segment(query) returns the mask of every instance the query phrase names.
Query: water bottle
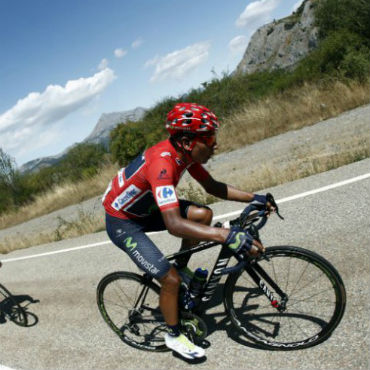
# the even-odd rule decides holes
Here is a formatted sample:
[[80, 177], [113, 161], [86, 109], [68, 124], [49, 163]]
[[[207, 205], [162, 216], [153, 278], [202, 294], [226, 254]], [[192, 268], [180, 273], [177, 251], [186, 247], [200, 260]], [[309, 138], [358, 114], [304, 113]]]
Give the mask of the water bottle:
[[197, 297], [201, 292], [203, 288], [207, 278], [208, 274], [208, 270], [206, 269], [201, 268], [197, 268], [194, 273], [194, 275], [191, 281], [190, 280], [189, 289], [190, 297], [193, 299]]

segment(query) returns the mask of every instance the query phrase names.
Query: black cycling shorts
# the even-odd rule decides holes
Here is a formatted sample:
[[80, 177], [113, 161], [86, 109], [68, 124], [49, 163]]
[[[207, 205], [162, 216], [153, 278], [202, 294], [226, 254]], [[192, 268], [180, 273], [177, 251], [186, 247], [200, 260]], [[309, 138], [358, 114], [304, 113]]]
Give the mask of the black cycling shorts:
[[[145, 218], [132, 220], [122, 219], [106, 214], [106, 229], [109, 237], [115, 245], [127, 253], [132, 260], [139, 268], [155, 278], [159, 279], [167, 274], [171, 266], [169, 262], [157, 247], [145, 233], [152, 231], [161, 231], [166, 229], [161, 213], [159, 211], [154, 213], [150, 216]], [[195, 205], [201, 207], [206, 207], [187, 200], [180, 200], [180, 213], [183, 218], [187, 218], [188, 209], [190, 205]]]

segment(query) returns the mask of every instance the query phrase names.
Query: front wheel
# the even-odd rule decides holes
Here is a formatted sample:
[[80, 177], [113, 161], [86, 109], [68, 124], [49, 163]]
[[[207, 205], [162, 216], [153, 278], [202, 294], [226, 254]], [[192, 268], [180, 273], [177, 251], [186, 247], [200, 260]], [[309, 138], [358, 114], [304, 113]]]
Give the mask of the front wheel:
[[238, 328], [240, 333], [265, 348], [276, 350], [290, 350], [306, 348], [316, 345], [326, 340], [332, 333], [339, 323], [344, 313], [346, 302], [346, 293], [342, 279], [334, 267], [327, 261], [316, 253], [297, 247], [288, 246], [268, 247], [265, 254], [251, 268], [261, 278], [261, 271], [265, 273], [258, 286], [247, 269], [235, 274], [230, 275], [225, 285], [225, 293], [224, 304], [233, 324]]

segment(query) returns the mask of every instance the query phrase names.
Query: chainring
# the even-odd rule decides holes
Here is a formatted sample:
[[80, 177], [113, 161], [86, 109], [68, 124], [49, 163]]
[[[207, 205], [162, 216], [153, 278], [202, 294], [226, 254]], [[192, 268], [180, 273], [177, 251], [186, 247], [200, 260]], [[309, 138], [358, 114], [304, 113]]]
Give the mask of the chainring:
[[203, 319], [191, 312], [182, 311], [180, 314], [180, 323], [183, 331], [189, 339], [195, 342], [199, 342], [203, 341], [206, 337], [208, 333], [207, 326]]

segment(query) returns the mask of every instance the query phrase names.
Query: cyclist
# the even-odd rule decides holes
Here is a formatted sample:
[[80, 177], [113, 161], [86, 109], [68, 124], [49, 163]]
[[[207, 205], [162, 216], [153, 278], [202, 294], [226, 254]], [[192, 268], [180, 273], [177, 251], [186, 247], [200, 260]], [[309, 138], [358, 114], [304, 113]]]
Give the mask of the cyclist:
[[151, 231], [168, 230], [170, 234], [182, 238], [181, 250], [190, 248], [201, 240], [216, 241], [226, 244], [237, 253], [242, 250], [254, 255], [264, 250], [263, 246], [246, 232], [235, 228], [228, 229], [211, 227], [212, 211], [209, 207], [185, 200], [177, 198], [175, 188], [186, 169], [193, 178], [199, 182], [208, 193], [223, 199], [245, 202], [257, 202], [266, 204], [266, 196], [239, 190], [232, 186], [215, 180], [202, 165], [206, 163], [214, 153], [217, 146], [216, 136], [219, 126], [218, 117], [206, 107], [193, 103], [178, 103], [167, 115], [166, 127], [171, 137], [153, 146], [140, 155], [118, 173], [109, 184], [102, 201], [106, 211], [106, 230], [112, 242], [128, 254], [135, 264], [142, 270], [157, 279], [161, 285], [159, 304], [169, 330], [165, 337], [166, 345], [184, 357], [190, 359], [204, 356], [205, 351], [188, 340], [180, 331], [178, 319], [178, 294], [181, 281], [178, 270], [186, 267], [188, 260], [184, 259], [175, 261], [176, 268], [169, 263], [162, 253], [145, 233]]

